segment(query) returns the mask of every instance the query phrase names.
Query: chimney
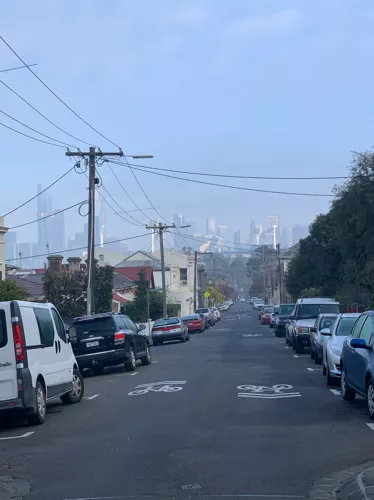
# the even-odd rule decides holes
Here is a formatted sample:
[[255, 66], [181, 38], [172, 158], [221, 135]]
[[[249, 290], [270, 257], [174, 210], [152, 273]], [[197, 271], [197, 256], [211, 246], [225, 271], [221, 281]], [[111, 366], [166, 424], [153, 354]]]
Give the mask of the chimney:
[[69, 257], [67, 260], [68, 264], [68, 268], [70, 272], [75, 272], [80, 270], [81, 258], [79, 257]]
[[48, 266], [51, 270], [59, 272], [62, 270], [62, 266], [63, 256], [61, 255], [49, 255], [47, 258], [48, 262]]

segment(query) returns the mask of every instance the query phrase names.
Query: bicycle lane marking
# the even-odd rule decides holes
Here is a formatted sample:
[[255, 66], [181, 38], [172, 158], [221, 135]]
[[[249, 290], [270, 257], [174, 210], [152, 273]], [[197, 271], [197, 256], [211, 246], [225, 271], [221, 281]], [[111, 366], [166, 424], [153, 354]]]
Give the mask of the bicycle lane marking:
[[131, 396], [143, 395], [152, 392], [161, 393], [159, 392], [166, 393], [171, 393], [178, 392], [183, 390], [183, 385], [187, 383], [187, 381], [163, 381], [159, 382], [155, 382], [146, 384], [142, 384], [135, 387], [135, 390], [129, 392], [128, 395]]
[[237, 396], [241, 398], [266, 399], [277, 399], [290, 398], [301, 397], [301, 392], [284, 392], [293, 389], [293, 386], [288, 384], [277, 384], [270, 387], [265, 386], [245, 385], [240, 385], [236, 387], [240, 391], [249, 391], [247, 392], [238, 392]]

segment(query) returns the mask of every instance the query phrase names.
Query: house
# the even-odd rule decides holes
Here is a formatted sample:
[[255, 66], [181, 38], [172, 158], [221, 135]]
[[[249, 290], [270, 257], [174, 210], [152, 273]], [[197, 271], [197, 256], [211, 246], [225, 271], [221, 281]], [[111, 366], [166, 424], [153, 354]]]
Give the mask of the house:
[[[286, 276], [289, 264], [295, 256], [299, 253], [299, 248], [301, 244], [297, 243], [284, 252], [281, 253], [279, 257], [280, 265], [281, 287], [281, 292], [282, 302], [292, 302], [292, 297], [290, 297], [287, 291], [286, 286]], [[280, 303], [280, 297], [279, 300]]]
[[7, 280], [16, 282], [15, 283], [19, 286], [25, 289], [27, 296], [27, 300], [33, 302], [44, 302], [44, 294], [42, 276], [32, 275], [21, 276], [15, 275], [7, 275]]
[[116, 272], [129, 279], [132, 281], [137, 281], [139, 272], [142, 267], [145, 271], [147, 280], [148, 280], [150, 288], [154, 289], [155, 287], [154, 272], [156, 271], [161, 272], [161, 262], [152, 255], [142, 251], [138, 251], [124, 259], [115, 266], [115, 272]]
[[4, 280], [5, 278], [5, 247], [4, 236], [5, 234], [8, 230], [8, 228], [4, 226], [4, 217], [0, 216], [0, 280]]

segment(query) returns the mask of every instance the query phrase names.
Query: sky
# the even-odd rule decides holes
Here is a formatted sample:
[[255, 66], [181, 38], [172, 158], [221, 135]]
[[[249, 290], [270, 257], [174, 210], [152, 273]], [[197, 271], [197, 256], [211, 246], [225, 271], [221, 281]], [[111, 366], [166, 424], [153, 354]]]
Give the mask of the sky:
[[[28, 64], [37, 63], [33, 70], [62, 99], [91, 125], [129, 154], [154, 155], [154, 159], [137, 161], [153, 167], [250, 176], [347, 176], [352, 152], [371, 148], [374, 126], [373, 73], [372, 60], [374, 8], [372, 0], [136, 0], [82, 0], [78, 2], [70, 0], [20, 0], [0, 4], [0, 33]], [[230, 239], [235, 231], [248, 229], [251, 219], [266, 226], [268, 215], [278, 214], [282, 226], [311, 223], [317, 214], [326, 212], [332, 198], [270, 194], [199, 185], [136, 171], [140, 184], [166, 221], [173, 221], [173, 213], [182, 213], [200, 231], [204, 231], [206, 218], [215, 218], [218, 224], [227, 226]], [[74, 164], [65, 155], [65, 149], [36, 142], [0, 126], [1, 164], [0, 213], [5, 214], [35, 194], [37, 183], [47, 186]], [[26, 69], [0, 73], [0, 79], [30, 102], [53, 122], [79, 139], [108, 151], [117, 151], [116, 147], [91, 129], [66, 108]], [[0, 109], [37, 130], [85, 151], [88, 146], [56, 129], [0, 84]], [[192, 178], [259, 189], [305, 193], [331, 194], [335, 180], [242, 180], [188, 176]], [[87, 178], [72, 172], [49, 191], [55, 209], [62, 209], [87, 198]], [[128, 224], [106, 207], [107, 236], [123, 238], [145, 233], [146, 216], [132, 212], [139, 225]], [[123, 209], [136, 209], [115, 179], [107, 164], [98, 169], [105, 187]], [[112, 165], [115, 173], [141, 209], [150, 206], [128, 168]], [[36, 219], [35, 201], [7, 217], [5, 223], [9, 227]], [[84, 220], [74, 209], [66, 213], [66, 237], [70, 238], [83, 227]], [[0, 40], [0, 70], [18, 66], [20, 62]], [[36, 242], [37, 224], [17, 230], [18, 241]], [[31, 135], [36, 135], [0, 113], [0, 122]], [[132, 249], [146, 245], [149, 239], [144, 238], [130, 243]]]

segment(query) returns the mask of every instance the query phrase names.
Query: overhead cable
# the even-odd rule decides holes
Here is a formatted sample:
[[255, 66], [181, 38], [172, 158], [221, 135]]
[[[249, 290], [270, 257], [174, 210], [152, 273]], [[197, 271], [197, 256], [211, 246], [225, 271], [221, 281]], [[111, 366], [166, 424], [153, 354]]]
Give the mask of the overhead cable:
[[84, 204], [88, 202], [86, 201], [82, 201], [75, 204], [65, 208], [57, 211], [48, 215], [25, 223], [10, 227], [9, 229], [11, 230], [29, 225], [40, 221], [57, 215], [64, 212], [69, 210], [78, 206], [82, 206]]

